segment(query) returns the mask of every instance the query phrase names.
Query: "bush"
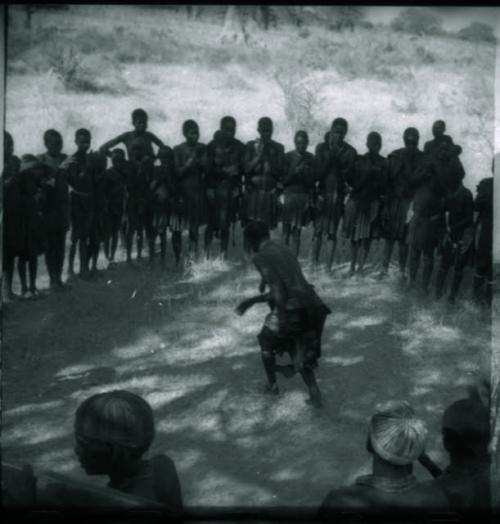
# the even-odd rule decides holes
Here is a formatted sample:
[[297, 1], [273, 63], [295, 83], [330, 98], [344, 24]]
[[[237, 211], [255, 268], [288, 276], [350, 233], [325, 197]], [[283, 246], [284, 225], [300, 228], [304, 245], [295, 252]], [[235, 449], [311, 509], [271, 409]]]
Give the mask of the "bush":
[[473, 22], [466, 27], [460, 30], [457, 35], [460, 39], [470, 41], [481, 42], [496, 43], [496, 39], [493, 28], [488, 24], [477, 22]]
[[442, 33], [442, 19], [428, 10], [414, 7], [409, 7], [400, 12], [400, 13], [391, 23], [391, 27], [396, 30], [418, 35], [438, 35]]

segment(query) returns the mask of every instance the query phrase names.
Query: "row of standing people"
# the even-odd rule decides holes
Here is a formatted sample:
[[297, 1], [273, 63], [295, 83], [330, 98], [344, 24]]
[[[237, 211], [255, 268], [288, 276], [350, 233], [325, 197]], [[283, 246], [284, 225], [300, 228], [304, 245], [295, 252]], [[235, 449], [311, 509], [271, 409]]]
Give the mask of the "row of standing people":
[[[132, 245], [136, 237], [138, 258], [142, 258], [143, 244], [146, 236], [151, 262], [155, 256], [156, 241], [160, 238], [160, 261], [165, 263], [168, 229], [177, 265], [181, 261], [183, 231], [188, 231], [189, 253], [198, 256], [199, 232], [204, 225], [204, 249], [209, 256], [215, 236], [220, 238], [221, 253], [227, 254], [231, 230], [239, 219], [243, 226], [250, 221], [263, 221], [272, 231], [281, 221], [284, 239], [299, 254], [302, 227], [313, 224], [313, 262], [319, 263], [324, 240], [328, 241], [327, 266], [331, 270], [335, 256], [339, 226], [351, 245], [351, 273], [364, 268], [372, 239], [385, 238], [381, 277], [387, 272], [396, 242], [399, 249], [399, 268], [403, 279], [408, 265], [410, 285], [415, 285], [421, 257], [423, 261], [422, 289], [428, 292], [437, 248], [442, 258], [436, 281], [436, 295], [441, 296], [448, 271], [455, 267], [449, 298], [455, 300], [466, 263], [470, 260], [474, 208], [479, 214], [480, 227], [474, 282], [474, 296], [479, 299], [485, 286], [487, 299], [491, 296], [492, 176], [479, 184], [476, 201], [462, 183], [465, 173], [459, 158], [461, 150], [446, 133], [444, 121], [433, 124], [433, 138], [420, 151], [418, 130], [409, 127], [403, 134], [404, 147], [391, 152], [386, 159], [380, 153], [383, 138], [374, 131], [367, 136], [367, 153], [360, 155], [345, 139], [349, 127], [344, 118], [336, 118], [314, 155], [308, 151], [308, 135], [304, 130], [295, 133], [295, 150], [286, 153], [283, 145], [272, 140], [273, 122], [265, 116], [258, 121], [259, 138], [245, 145], [235, 138], [236, 120], [225, 116], [209, 145], [200, 144], [198, 123], [188, 119], [183, 126], [185, 142], [171, 149], [147, 129], [149, 117], [140, 108], [132, 113], [133, 130], [122, 134], [102, 145], [97, 153], [89, 152], [92, 137], [87, 129], [79, 129], [75, 135], [76, 153], [69, 157], [62, 153], [63, 143], [60, 133], [50, 129], [43, 135], [47, 152], [37, 157], [25, 155], [22, 163], [14, 156], [12, 138], [6, 134], [5, 184], [5, 264], [8, 295], [12, 293], [13, 260], [17, 256], [23, 294], [36, 294], [36, 257], [44, 251], [52, 288], [61, 289], [67, 231], [71, 228], [71, 245], [68, 258], [68, 273], [72, 277], [78, 247], [82, 277], [95, 273], [101, 244], [109, 262], [113, 266], [119, 235], [123, 234], [128, 261], [132, 263]], [[106, 156], [110, 156], [112, 165], [106, 170]], [[115, 147], [123, 143], [127, 152]], [[26, 267], [31, 275], [28, 286]]]

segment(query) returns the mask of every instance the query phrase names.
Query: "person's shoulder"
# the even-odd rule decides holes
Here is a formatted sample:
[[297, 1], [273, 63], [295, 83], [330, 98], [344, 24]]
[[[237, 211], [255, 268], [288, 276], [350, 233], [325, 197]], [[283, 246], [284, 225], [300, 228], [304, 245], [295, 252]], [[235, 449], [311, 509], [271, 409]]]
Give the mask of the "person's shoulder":
[[481, 179], [477, 185], [477, 191], [483, 191], [481, 192], [492, 191], [493, 189], [493, 177], [487, 177], [482, 179]]
[[294, 158], [297, 154], [295, 150], [291, 150], [285, 153], [285, 157], [289, 160]]
[[274, 148], [280, 152], [284, 154], [285, 153], [285, 149], [284, 145], [279, 142], [272, 140], [271, 143]]
[[323, 514], [329, 511], [337, 511], [347, 509], [362, 508], [366, 509], [371, 506], [367, 502], [366, 498], [364, 495], [364, 487], [356, 485], [352, 485], [350, 486], [345, 486], [333, 489], [327, 494], [321, 506], [320, 514]]
[[173, 153], [183, 151], [186, 147], [186, 143], [184, 142], [178, 144], [173, 147]]
[[173, 460], [166, 454], [162, 453], [163, 454], [158, 454], [154, 456], [149, 459], [149, 464], [153, 471], [158, 472], [170, 472], [175, 469], [175, 465]]
[[355, 156], [358, 154], [356, 148], [350, 144], [346, 142], [345, 143], [346, 147], [346, 151], [349, 155], [354, 156]]

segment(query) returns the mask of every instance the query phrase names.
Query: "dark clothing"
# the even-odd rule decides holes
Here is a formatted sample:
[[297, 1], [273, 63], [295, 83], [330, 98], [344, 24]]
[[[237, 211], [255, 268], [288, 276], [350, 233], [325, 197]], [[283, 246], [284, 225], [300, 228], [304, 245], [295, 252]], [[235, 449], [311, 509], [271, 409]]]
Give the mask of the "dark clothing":
[[442, 475], [435, 480], [436, 484], [443, 490], [448, 499], [450, 508], [455, 511], [479, 510], [485, 511], [490, 509], [490, 488], [489, 467], [486, 465], [473, 470], [463, 470], [449, 466]]
[[382, 478], [371, 475], [357, 477], [354, 485], [335, 489], [330, 492], [324, 500], [318, 514], [319, 518], [327, 518], [329, 514], [344, 510], [351, 510], [359, 512], [386, 512], [390, 510], [419, 510], [423, 511], [448, 509], [447, 499], [440, 489], [433, 481], [419, 482], [411, 475], [404, 479], [396, 480]]
[[24, 223], [22, 219], [21, 210], [20, 177], [19, 175], [20, 163], [19, 157], [12, 156], [5, 160], [4, 170], [2, 175], [3, 183], [3, 246], [4, 254], [10, 253], [14, 256], [18, 255], [21, 251], [23, 246], [24, 230]]
[[349, 188], [349, 198], [347, 202], [344, 216], [343, 229], [346, 237], [356, 241], [378, 237], [381, 200], [386, 191], [387, 177], [387, 160], [378, 154], [374, 157], [367, 152], [364, 156], [357, 156], [353, 171], [348, 172], [346, 176], [346, 182]]
[[459, 158], [454, 156], [446, 160], [435, 158], [431, 159], [429, 167], [436, 175], [445, 192], [449, 194], [455, 192], [462, 183], [465, 176], [465, 172], [462, 164]]
[[109, 233], [114, 233], [119, 231], [122, 222], [125, 205], [127, 172], [127, 166], [121, 172], [114, 167], [112, 167], [105, 171], [105, 181], [104, 188], [107, 212], [107, 229]]
[[442, 143], [452, 146], [456, 155], [461, 154], [462, 150], [461, 146], [454, 144], [453, 139], [448, 135], [444, 135], [439, 139], [435, 138], [429, 141], [424, 144], [424, 148], [423, 150], [426, 155], [435, 156], [438, 151]]
[[146, 157], [139, 161], [130, 162], [128, 166], [126, 183], [127, 191], [126, 204], [128, 227], [129, 232], [142, 232], [150, 223], [149, 189], [149, 186], [153, 177], [154, 169], [153, 159]]
[[172, 172], [173, 166], [164, 165], [154, 166], [153, 178], [150, 184], [149, 191], [152, 221], [152, 227], [154, 232], [165, 231], [169, 224], [170, 210], [170, 201], [173, 194], [173, 189], [172, 185], [175, 181], [174, 176]]
[[492, 274], [493, 226], [493, 177], [489, 177], [481, 180], [477, 187], [477, 193], [474, 202], [474, 209], [478, 214], [477, 226], [479, 231], [476, 234], [476, 241], [475, 264], [476, 268], [480, 268], [481, 273], [485, 273]]
[[237, 221], [239, 210], [239, 203], [242, 193], [242, 179], [244, 171], [244, 159], [245, 149], [243, 144], [238, 139], [233, 139], [226, 145], [215, 140], [211, 141], [207, 147], [207, 185], [209, 190], [213, 192], [213, 201], [209, 202], [212, 212], [212, 227], [218, 230], [229, 230], [230, 224]]
[[[179, 145], [175, 146], [173, 150], [176, 174], [178, 178], [180, 193], [183, 203], [182, 207], [183, 221], [185, 226], [192, 230], [198, 230], [199, 227], [207, 223], [206, 169], [206, 145], [199, 143], [193, 146], [188, 145], [186, 142]], [[190, 157], [194, 159], [190, 166], [185, 166]]]
[[81, 241], [87, 242], [91, 233], [92, 219], [94, 210], [93, 193], [94, 172], [98, 167], [98, 162], [93, 154], [83, 154], [77, 153], [65, 161], [61, 167], [66, 170], [68, 183], [70, 188], [70, 207], [72, 238], [72, 242]]
[[416, 148], [401, 148], [390, 153], [388, 157], [388, 179], [383, 224], [384, 237], [390, 240], [396, 240], [401, 241], [405, 240], [407, 234], [408, 212], [416, 190], [425, 176], [428, 169], [424, 153]]
[[47, 153], [38, 155], [38, 159], [50, 170], [51, 177], [54, 178], [55, 183], [53, 187], [48, 187], [44, 209], [44, 219], [48, 232], [64, 230], [62, 231], [68, 231], [70, 223], [68, 174], [66, 170], [61, 169], [61, 164], [67, 159], [67, 155], [61, 154], [56, 157], [52, 157]]
[[152, 160], [156, 157], [152, 145], [154, 144], [159, 147], [164, 145], [162, 141], [152, 133], [148, 131], [138, 134], [135, 130], [133, 131], [126, 132], [110, 140], [101, 146], [100, 150], [106, 152], [119, 144], [124, 144], [127, 151], [127, 157], [130, 161], [132, 157], [132, 146], [135, 139], [139, 138], [143, 139], [146, 149], [146, 153]]
[[284, 197], [282, 216], [282, 222], [296, 228], [300, 228], [308, 223], [307, 212], [312, 196], [316, 175], [316, 165], [314, 156], [310, 153], [306, 152], [302, 155], [296, 151], [292, 151], [285, 154], [285, 175], [283, 179]]
[[89, 240], [92, 245], [97, 245], [101, 242], [105, 241], [109, 233], [108, 229], [106, 189], [106, 175], [104, 170], [96, 169], [93, 173], [93, 193], [94, 211], [92, 215], [92, 219]]
[[174, 462], [167, 456], [162, 454], [154, 456], [149, 460], [144, 460], [139, 471], [133, 477], [125, 479], [118, 483], [114, 484], [110, 482], [108, 487], [136, 496], [148, 499], [166, 505], [172, 514], [178, 514], [182, 511], [183, 507], [182, 497], [180, 484]]
[[315, 222], [315, 229], [317, 233], [327, 233], [328, 235], [335, 236], [341, 218], [344, 212], [344, 200], [346, 192], [346, 179], [351, 176], [356, 161], [357, 153], [354, 147], [344, 142], [341, 147], [338, 153], [333, 153], [330, 149], [329, 144], [325, 142], [318, 145], [315, 154], [317, 165], [317, 189], [316, 193], [317, 211], [317, 216]]
[[264, 145], [261, 159], [255, 166], [251, 166], [258, 153], [259, 140], [254, 140], [247, 143], [245, 150], [245, 185], [244, 208], [244, 223], [254, 220], [263, 222], [271, 229], [276, 228], [278, 217], [278, 209], [277, 194], [281, 189], [282, 180], [284, 172], [284, 160], [285, 154], [283, 145], [272, 140]]
[[321, 357], [321, 338], [324, 322], [330, 311], [321, 300], [305, 278], [295, 255], [285, 246], [273, 241], [269, 240], [262, 244], [258, 253], [254, 256], [253, 261], [263, 280], [270, 289], [273, 311], [267, 318], [264, 326], [258, 338], [262, 348], [280, 353], [284, 351], [293, 352], [293, 357], [307, 367], [315, 367], [317, 359]]

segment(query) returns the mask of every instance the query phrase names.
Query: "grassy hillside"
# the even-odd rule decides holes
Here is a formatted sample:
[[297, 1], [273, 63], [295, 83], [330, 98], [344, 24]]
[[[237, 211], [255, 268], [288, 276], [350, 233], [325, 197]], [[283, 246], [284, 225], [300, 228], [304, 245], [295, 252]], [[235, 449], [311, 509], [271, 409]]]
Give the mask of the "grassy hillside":
[[379, 27], [342, 33], [311, 27], [298, 28], [282, 25], [276, 30], [255, 33], [248, 45], [222, 45], [218, 39], [221, 29], [220, 18], [215, 17], [198, 21], [188, 20], [184, 12], [111, 6], [71, 6], [68, 10], [36, 13], [31, 31], [24, 29], [22, 7], [12, 7], [8, 42], [7, 128], [15, 137], [17, 154], [42, 150], [42, 132], [49, 127], [60, 129], [65, 138], [67, 151], [72, 149], [72, 136], [77, 127], [90, 127], [96, 146], [115, 134], [129, 128], [130, 113], [136, 106], [144, 107], [150, 114], [150, 128], [170, 144], [180, 143], [182, 120], [195, 117], [200, 123], [202, 141], [210, 140], [221, 116], [229, 112], [238, 119], [240, 139], [249, 140], [255, 136], [256, 120], [263, 115], [270, 115], [276, 122], [276, 139], [291, 147], [295, 130], [303, 126], [311, 133], [312, 147], [318, 142], [335, 116], [343, 115], [350, 122], [349, 141], [363, 152], [366, 134], [371, 130], [379, 130], [384, 138], [384, 154], [400, 145], [403, 128], [414, 125], [421, 131], [422, 143], [431, 137], [430, 129], [434, 119], [443, 118], [447, 123], [449, 132], [465, 149], [462, 157], [467, 173], [466, 184], [473, 189], [480, 177], [489, 176], [494, 132], [494, 73], [495, 47], [488, 44], [474, 44], [444, 37], [416, 37]]

